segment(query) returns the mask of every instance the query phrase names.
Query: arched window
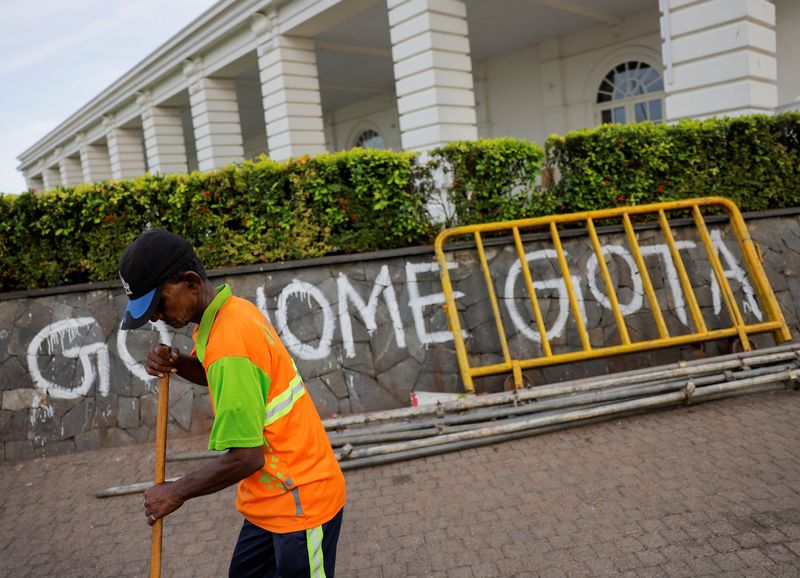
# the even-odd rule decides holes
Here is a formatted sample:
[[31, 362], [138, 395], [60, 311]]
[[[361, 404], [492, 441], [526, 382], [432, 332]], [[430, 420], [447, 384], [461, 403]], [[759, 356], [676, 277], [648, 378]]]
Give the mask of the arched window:
[[649, 64], [638, 61], [628, 61], [617, 66], [608, 73], [600, 84], [597, 95], [597, 107], [601, 123], [623, 123], [648, 121], [659, 122], [664, 121], [664, 88], [661, 74]]
[[354, 144], [355, 147], [381, 149], [385, 149], [383, 137], [376, 131], [368, 128], [360, 133]]

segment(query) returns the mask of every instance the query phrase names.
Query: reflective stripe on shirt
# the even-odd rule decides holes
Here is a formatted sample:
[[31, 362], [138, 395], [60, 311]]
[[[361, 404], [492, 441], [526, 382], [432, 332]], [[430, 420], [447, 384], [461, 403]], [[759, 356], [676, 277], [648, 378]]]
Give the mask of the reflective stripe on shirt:
[[264, 419], [264, 425], [268, 426], [291, 411], [294, 404], [297, 400], [305, 394], [305, 389], [300, 375], [296, 374], [289, 384], [288, 388], [268, 403]]

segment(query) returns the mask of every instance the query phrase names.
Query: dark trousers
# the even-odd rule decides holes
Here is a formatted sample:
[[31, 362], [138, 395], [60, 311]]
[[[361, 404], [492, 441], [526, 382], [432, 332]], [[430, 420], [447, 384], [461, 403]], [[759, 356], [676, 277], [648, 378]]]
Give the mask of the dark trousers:
[[306, 530], [282, 534], [267, 531], [245, 520], [235, 547], [230, 566], [229, 578], [334, 578], [336, 551], [343, 514], [341, 509], [332, 520], [320, 526]]

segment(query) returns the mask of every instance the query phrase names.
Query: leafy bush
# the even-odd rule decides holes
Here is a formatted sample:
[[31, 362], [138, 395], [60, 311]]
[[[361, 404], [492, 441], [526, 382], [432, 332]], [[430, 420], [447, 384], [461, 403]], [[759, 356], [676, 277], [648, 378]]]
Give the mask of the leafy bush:
[[165, 228], [186, 237], [208, 268], [315, 257], [337, 251], [355, 252], [385, 249], [429, 242], [434, 233], [425, 210], [426, 189], [417, 183], [420, 168], [413, 153], [355, 149], [347, 152], [299, 158], [281, 164], [265, 158], [229, 166], [214, 172], [161, 176], [144, 176], [131, 180], [116, 180], [14, 196], [0, 196], [0, 292], [116, 278], [121, 251], [137, 234], [149, 226]]
[[455, 215], [449, 220], [448, 225], [501, 221], [550, 214], [555, 210], [555, 202], [551, 194], [536, 185], [544, 156], [542, 149], [533, 142], [510, 138], [454, 142], [432, 151], [431, 167], [435, 170], [443, 170], [449, 176], [450, 184], [446, 188], [446, 198], [455, 208]]
[[434, 150], [423, 164], [415, 153], [360, 149], [278, 162], [263, 158], [208, 172], [109, 181], [19, 195], [0, 195], [0, 292], [116, 278], [119, 255], [127, 244], [148, 226], [165, 228], [186, 237], [209, 268], [315, 257], [336, 252], [348, 253], [388, 249], [432, 242], [443, 223], [434, 220], [426, 209], [437, 173], [450, 177], [442, 192], [454, 212], [443, 225], [453, 226], [712, 195], [731, 197], [744, 211], [800, 205], [800, 112], [769, 117], [759, 116], [681, 122], [674, 125], [607, 125], [548, 138], [545, 152], [533, 142], [508, 138], [453, 143]]
[[551, 136], [546, 142], [546, 163], [548, 168], [561, 176], [549, 189], [560, 202], [559, 213], [716, 195], [733, 199], [742, 210], [751, 211], [800, 205], [800, 112], [773, 116], [758, 115], [697, 121], [682, 121], [673, 125], [659, 124], [605, 125], [589, 130], [574, 131], [564, 136]]

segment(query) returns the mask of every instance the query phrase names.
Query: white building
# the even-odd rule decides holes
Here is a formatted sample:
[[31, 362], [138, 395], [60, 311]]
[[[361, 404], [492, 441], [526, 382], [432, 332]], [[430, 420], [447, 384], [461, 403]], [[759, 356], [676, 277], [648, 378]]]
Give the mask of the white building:
[[143, 174], [208, 170], [265, 153], [276, 159], [350, 148], [357, 145], [423, 150], [454, 140], [514, 136], [543, 142], [548, 135], [611, 121], [655, 120], [660, 121], [796, 109], [800, 106], [800, 0], [438, 0], [222, 0], [18, 157], [29, 187], [40, 189]]

